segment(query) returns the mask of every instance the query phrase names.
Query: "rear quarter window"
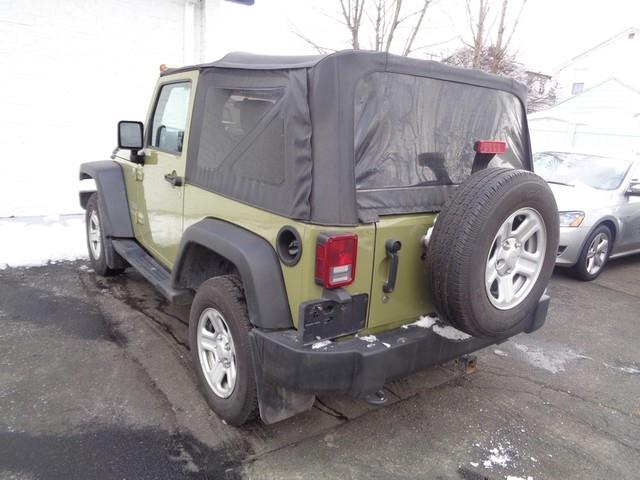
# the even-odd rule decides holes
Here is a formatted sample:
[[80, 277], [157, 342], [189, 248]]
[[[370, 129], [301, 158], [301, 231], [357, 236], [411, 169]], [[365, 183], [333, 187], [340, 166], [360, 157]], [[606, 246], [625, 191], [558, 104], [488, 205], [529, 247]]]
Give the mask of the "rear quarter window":
[[280, 184], [284, 179], [284, 121], [277, 105], [284, 95], [284, 88], [258, 89], [229, 89], [210, 86], [206, 94], [202, 134], [200, 138], [198, 163], [203, 168], [213, 171], [221, 167], [229, 168], [238, 176], [272, 184]]

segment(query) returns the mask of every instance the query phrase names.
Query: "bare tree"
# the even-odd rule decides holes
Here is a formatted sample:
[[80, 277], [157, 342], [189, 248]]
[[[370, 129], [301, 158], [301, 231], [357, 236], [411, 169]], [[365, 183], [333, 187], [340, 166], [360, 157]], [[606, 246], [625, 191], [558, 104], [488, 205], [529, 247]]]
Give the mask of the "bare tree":
[[[465, 0], [470, 42], [463, 42], [465, 45], [443, 60], [443, 62], [466, 68], [472, 68], [512, 78], [526, 84], [528, 88], [528, 111], [535, 111], [549, 107], [555, 103], [555, 91], [553, 87], [539, 89], [539, 82], [533, 82], [531, 78], [545, 77], [526, 70], [522, 64], [517, 61], [515, 54], [511, 53], [511, 43], [526, 4], [528, 0]], [[496, 7], [499, 1], [499, 6], [495, 15]], [[511, 8], [515, 3], [516, 9]]]
[[[480, 68], [482, 63], [480, 56], [489, 49], [492, 53], [492, 63], [487, 71], [498, 73], [501, 67], [501, 63], [508, 54], [513, 36], [516, 31], [527, 0], [502, 0], [497, 15], [492, 15], [495, 9], [495, 1], [489, 0], [465, 0], [469, 31], [471, 42], [466, 45], [473, 50], [471, 68]], [[517, 3], [519, 7], [515, 15], [510, 15], [510, 7]], [[497, 23], [497, 29], [493, 29]]]
[[366, 0], [339, 0], [341, 10], [345, 23], [351, 34], [351, 42], [354, 49], [360, 49], [359, 33], [362, 21], [362, 17]]
[[[401, 0], [338, 0], [338, 18], [332, 18], [347, 28], [350, 36], [350, 43], [352, 48], [358, 50], [363, 48], [378, 51], [390, 52], [394, 51], [406, 56], [414, 52], [428, 47], [428, 45], [414, 49], [414, 44], [424, 22], [428, 8], [435, 0]], [[298, 36], [319, 52], [324, 53], [333, 49], [322, 46], [313, 40], [296, 31]], [[372, 38], [368, 42], [362, 32], [371, 33]], [[411, 9], [411, 4], [415, 7], [417, 3], [419, 7]], [[404, 39], [400, 34], [401, 29]]]
[[472, 64], [472, 68], [479, 68], [481, 59], [482, 52], [484, 51], [486, 42], [485, 31], [487, 27], [486, 23], [489, 11], [489, 5], [488, 0], [478, 0], [478, 15], [474, 26], [474, 16], [472, 12], [471, 0], [466, 0], [466, 7], [469, 25], [472, 41], [471, 48], [473, 49]]

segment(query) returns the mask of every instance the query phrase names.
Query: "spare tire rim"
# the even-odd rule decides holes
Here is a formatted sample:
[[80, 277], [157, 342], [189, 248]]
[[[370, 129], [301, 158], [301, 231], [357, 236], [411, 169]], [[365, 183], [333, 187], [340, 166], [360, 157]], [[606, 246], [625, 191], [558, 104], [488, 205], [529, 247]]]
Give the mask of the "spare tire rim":
[[492, 305], [501, 310], [509, 310], [521, 304], [527, 297], [535, 285], [543, 266], [545, 258], [547, 239], [546, 227], [543, 219], [539, 212], [532, 208], [527, 207], [518, 210], [508, 216], [499, 229], [492, 243], [486, 260], [485, 279], [485, 286], [487, 295]]
[[208, 385], [215, 395], [221, 398], [227, 398], [232, 394], [235, 387], [237, 375], [236, 354], [233, 339], [228, 325], [222, 314], [214, 308], [206, 308], [200, 315], [197, 332], [197, 341], [198, 355], [203, 372]]

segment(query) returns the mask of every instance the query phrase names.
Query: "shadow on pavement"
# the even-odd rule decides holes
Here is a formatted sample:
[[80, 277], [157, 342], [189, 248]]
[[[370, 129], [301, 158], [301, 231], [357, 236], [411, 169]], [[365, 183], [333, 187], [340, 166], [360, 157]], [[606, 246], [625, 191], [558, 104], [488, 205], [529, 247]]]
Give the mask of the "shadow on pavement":
[[162, 430], [149, 428], [138, 430], [115, 427], [65, 435], [32, 435], [27, 433], [5, 432], [0, 433], [0, 474], [14, 473], [32, 475], [38, 479], [95, 479], [148, 479], [171, 478], [198, 479], [235, 479], [239, 477], [234, 468], [236, 464], [224, 451], [216, 451], [187, 434], [172, 434]]

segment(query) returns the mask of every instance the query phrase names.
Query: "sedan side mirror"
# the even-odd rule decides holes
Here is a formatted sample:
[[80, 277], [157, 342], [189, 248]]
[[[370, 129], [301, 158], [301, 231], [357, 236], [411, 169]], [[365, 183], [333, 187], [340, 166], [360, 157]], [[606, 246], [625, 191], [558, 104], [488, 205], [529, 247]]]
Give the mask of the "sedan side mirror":
[[626, 193], [631, 196], [640, 196], [640, 182], [635, 182], [637, 183], [631, 183]]
[[131, 161], [135, 163], [143, 163], [144, 155], [138, 155], [139, 150], [143, 149], [143, 132], [144, 128], [142, 122], [134, 121], [120, 121], [118, 124], [118, 148], [132, 151], [131, 152]]

